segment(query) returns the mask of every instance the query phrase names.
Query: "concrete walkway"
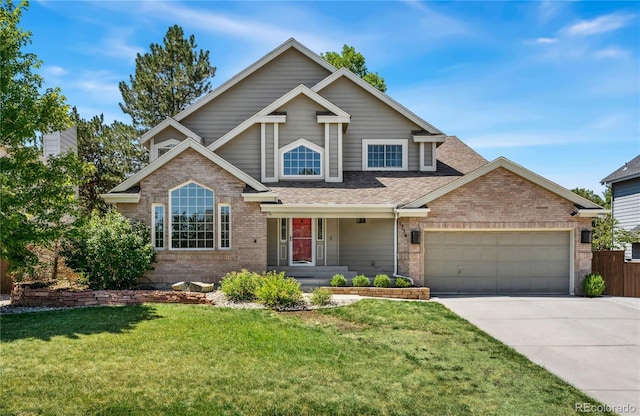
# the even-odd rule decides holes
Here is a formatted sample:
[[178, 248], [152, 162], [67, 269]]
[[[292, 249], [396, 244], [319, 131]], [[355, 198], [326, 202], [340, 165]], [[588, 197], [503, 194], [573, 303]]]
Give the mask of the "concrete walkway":
[[592, 299], [577, 297], [434, 297], [433, 300], [441, 303], [492, 336], [515, 349], [535, 362], [621, 414], [640, 414], [640, 298], [605, 297]]

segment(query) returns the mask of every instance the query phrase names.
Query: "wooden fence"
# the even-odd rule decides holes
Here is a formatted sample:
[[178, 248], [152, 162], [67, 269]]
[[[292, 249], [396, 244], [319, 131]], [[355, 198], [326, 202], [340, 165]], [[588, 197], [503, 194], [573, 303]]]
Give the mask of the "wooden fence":
[[605, 281], [605, 294], [613, 296], [640, 297], [640, 263], [629, 263], [624, 261], [624, 251], [620, 250], [614, 251], [596, 251], [592, 253], [592, 272], [601, 274]]

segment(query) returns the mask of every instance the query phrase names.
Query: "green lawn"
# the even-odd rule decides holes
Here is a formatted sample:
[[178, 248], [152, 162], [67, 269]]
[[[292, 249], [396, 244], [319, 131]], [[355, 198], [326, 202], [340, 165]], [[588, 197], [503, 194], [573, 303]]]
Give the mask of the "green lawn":
[[575, 403], [596, 402], [435, 303], [366, 300], [347, 307], [300, 313], [279, 313], [263, 310], [235, 310], [196, 305], [150, 305], [80, 309], [0, 316], [0, 415], [213, 415], [221, 414], [268, 415], [413, 415], [552, 415], [575, 414]]

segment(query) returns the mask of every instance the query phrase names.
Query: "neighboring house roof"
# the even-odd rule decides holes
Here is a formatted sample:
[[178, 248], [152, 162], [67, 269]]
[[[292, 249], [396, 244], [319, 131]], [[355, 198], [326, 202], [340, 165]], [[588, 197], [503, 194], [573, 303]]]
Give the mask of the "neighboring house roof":
[[621, 167], [600, 181], [603, 184], [609, 184], [635, 178], [640, 177], [640, 154], [633, 159], [625, 164]]
[[301, 95], [305, 95], [307, 97], [333, 113], [336, 117], [341, 118], [344, 122], [348, 123], [351, 117], [349, 114], [304, 85], [301, 84], [276, 100], [248, 119], [224, 135], [209, 146], [207, 147], [213, 151], [219, 148], [256, 123], [262, 121], [262, 118], [268, 116], [290, 101]]
[[330, 72], [336, 71], [336, 68], [318, 55], [303, 45], [293, 38], [291, 38], [269, 53], [203, 97], [175, 116], [174, 119], [180, 121], [207, 104], [240, 82], [245, 79], [289, 49], [294, 48], [310, 59], [326, 69]]
[[346, 68], [341, 68], [311, 88], [318, 93], [337, 80], [343, 77], [347, 78], [361, 87], [378, 99], [382, 101], [407, 118], [431, 134], [436, 135], [444, 135], [444, 133], [427, 122], [387, 95], [383, 93]]
[[608, 211], [598, 205], [535, 173], [503, 157], [499, 157], [493, 161], [425, 195], [404, 206], [407, 208], [416, 208], [424, 206], [433, 201], [457, 189], [498, 168], [504, 168], [572, 202], [579, 208], [578, 212], [580, 215], [587, 216], [607, 213]]
[[172, 127], [182, 133], [187, 137], [195, 139], [200, 143], [202, 143], [202, 138], [191, 130], [174, 119], [175, 118], [168, 117], [160, 123], [145, 133], [140, 139], [140, 143], [144, 144], [150, 140], [156, 135], [168, 127]]
[[194, 139], [189, 138], [178, 145], [162, 156], [152, 162], [144, 168], [111, 190], [108, 194], [120, 193], [125, 192], [136, 186], [145, 178], [163, 166], [168, 162], [180, 154], [188, 149], [192, 149], [199, 153], [206, 158], [257, 191], [262, 192], [266, 192], [270, 190], [264, 185], [203, 146]]

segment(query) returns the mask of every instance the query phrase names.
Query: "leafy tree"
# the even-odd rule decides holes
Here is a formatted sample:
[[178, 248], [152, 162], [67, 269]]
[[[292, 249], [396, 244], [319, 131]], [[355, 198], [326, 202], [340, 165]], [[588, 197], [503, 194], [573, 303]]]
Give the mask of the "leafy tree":
[[35, 54], [23, 52], [23, 48], [31, 42], [31, 33], [18, 27], [22, 13], [28, 6], [26, 0], [16, 7], [11, 0], [5, 0], [0, 7], [0, 148], [4, 154], [0, 159], [0, 258], [8, 260], [11, 271], [33, 272], [38, 261], [37, 257], [27, 249], [31, 245], [51, 246], [70, 226], [76, 206], [75, 191], [74, 187], [87, 172], [87, 167], [72, 153], [49, 159], [46, 163], [42, 159], [42, 145], [38, 137], [40, 132], [48, 132], [65, 129], [69, 124], [70, 119], [65, 99], [58, 88], [43, 88], [43, 78], [34, 72], [42, 63]]
[[[620, 228], [617, 221], [610, 213], [601, 218], [594, 218], [592, 222], [593, 229], [592, 244], [592, 250], [602, 250], [623, 249], [626, 244], [636, 242], [640, 240], [640, 233], [633, 232]], [[585, 188], [575, 188], [571, 190], [573, 192], [595, 203], [608, 209], [611, 207], [611, 187], [607, 187], [602, 196], [602, 198], [593, 191]]]
[[93, 289], [123, 289], [132, 288], [147, 270], [151, 270], [151, 263], [155, 260], [156, 252], [151, 242], [149, 227], [140, 222], [133, 223], [116, 211], [109, 211], [102, 217], [97, 211], [92, 214], [89, 220], [78, 226], [65, 242], [63, 254], [67, 259], [67, 265], [77, 272], [84, 274], [87, 284]]
[[102, 212], [106, 212], [110, 208], [98, 195], [105, 193], [142, 168], [147, 160], [146, 150], [139, 144], [136, 131], [132, 126], [116, 121], [109, 125], [105, 125], [103, 115], [95, 116], [89, 121], [82, 119], [74, 108], [73, 116], [77, 127], [78, 137], [78, 156], [85, 162], [92, 164], [95, 168], [79, 190], [81, 205], [88, 214], [97, 209]]
[[136, 64], [135, 75], [130, 75], [130, 85], [123, 81], [119, 85], [124, 104], [120, 103], [121, 109], [132, 117], [135, 127], [142, 130], [150, 128], [167, 118], [175, 115], [184, 109], [198, 98], [211, 90], [210, 78], [215, 75], [216, 68], [210, 65], [209, 58], [209, 51], [196, 51], [196, 46], [194, 34], [185, 40], [183, 30], [178, 24], [169, 28], [162, 44], [150, 44], [150, 53], [138, 54], [136, 58]]
[[386, 91], [387, 87], [383, 78], [377, 73], [369, 72], [365, 64], [365, 57], [359, 52], [357, 52], [353, 46], [349, 46], [345, 44], [341, 53], [330, 51], [320, 55], [322, 58], [337, 68], [345, 67], [382, 92]]

